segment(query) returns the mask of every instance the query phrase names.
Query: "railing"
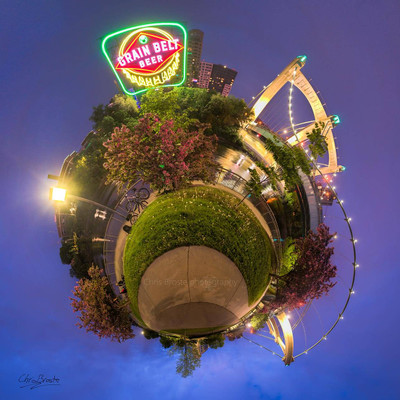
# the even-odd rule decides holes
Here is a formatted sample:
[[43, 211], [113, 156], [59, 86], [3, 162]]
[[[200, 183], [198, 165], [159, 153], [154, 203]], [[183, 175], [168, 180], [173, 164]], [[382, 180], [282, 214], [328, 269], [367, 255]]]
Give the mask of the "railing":
[[[115, 253], [118, 236], [122, 225], [126, 222], [117, 214], [112, 214], [107, 223], [104, 236], [103, 253], [102, 261], [111, 286], [117, 296], [120, 296], [115, 270]], [[251, 196], [247, 198], [254, 206], [258, 210], [268, 226], [270, 230], [277, 259], [277, 265], [279, 266], [282, 255], [282, 249], [280, 231], [274, 215], [264, 196], [256, 197]], [[220, 168], [217, 172], [214, 184], [221, 184], [230, 189], [243, 196], [247, 196], [249, 192], [246, 187], [247, 180], [235, 173], [225, 168]], [[127, 197], [124, 194], [118, 201], [114, 208], [117, 213], [120, 207], [120, 212], [127, 212], [122, 206]], [[139, 183], [138, 181], [134, 186]]]
[[[122, 219], [116, 214], [112, 214], [107, 223], [104, 236], [105, 240], [103, 246], [103, 260], [104, 268], [110, 284], [114, 292], [118, 297], [122, 297], [119, 290], [117, 283], [115, 268], [115, 253], [117, 241], [119, 234], [121, 230], [121, 226], [127, 223], [127, 221]], [[138, 181], [118, 199], [118, 200], [114, 208], [116, 212], [120, 207], [120, 212], [127, 213], [127, 211], [121, 206], [127, 198], [126, 195], [131, 189], [137, 185], [141, 181]]]
[[[274, 214], [271, 208], [268, 204], [264, 195], [257, 197], [251, 196], [246, 198], [248, 199], [260, 213], [270, 229], [277, 259], [277, 264], [279, 266], [282, 255], [282, 248], [280, 230]], [[250, 193], [246, 187], [247, 180], [246, 180], [237, 174], [225, 168], [220, 168], [217, 173], [215, 183], [221, 184], [243, 196], [247, 196]]]

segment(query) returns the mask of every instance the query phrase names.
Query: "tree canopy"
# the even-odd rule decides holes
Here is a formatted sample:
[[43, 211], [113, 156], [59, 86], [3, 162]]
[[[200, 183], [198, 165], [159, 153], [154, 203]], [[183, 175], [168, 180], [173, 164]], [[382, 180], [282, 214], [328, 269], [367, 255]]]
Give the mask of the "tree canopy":
[[173, 346], [174, 342], [175, 341], [170, 338], [165, 336], [160, 336], [159, 341], [163, 348], [166, 349], [171, 348], [169, 347]]
[[295, 242], [291, 237], [287, 237], [284, 242], [282, 252], [282, 258], [280, 271], [280, 275], [284, 275], [288, 273], [292, 270], [295, 263], [298, 257], [298, 254], [296, 250], [296, 246]]
[[106, 177], [106, 171], [103, 166], [105, 160], [104, 157], [105, 150], [102, 137], [96, 134], [92, 134], [88, 144], [85, 149], [80, 152], [74, 159], [71, 174], [72, 182], [74, 189], [74, 193], [78, 194], [84, 197], [90, 198], [94, 198], [102, 183]]
[[156, 332], [152, 330], [147, 329], [143, 329], [143, 336], [148, 340], [154, 339], [159, 337], [159, 334]]
[[200, 366], [201, 362], [201, 355], [198, 349], [194, 343], [187, 342], [183, 347], [179, 347], [178, 350], [180, 354], [177, 363], [176, 368], [176, 372], [185, 378], [193, 374], [194, 370]]
[[284, 181], [287, 188], [289, 190], [293, 188], [300, 183], [300, 178], [297, 170], [299, 169], [308, 176], [311, 172], [310, 163], [304, 151], [299, 147], [294, 146], [292, 147], [280, 142], [276, 139], [266, 138], [266, 142], [265, 145], [266, 149], [272, 153], [274, 159], [278, 165], [278, 174], [280, 175], [280, 179]]
[[315, 124], [311, 132], [307, 132], [307, 137], [309, 141], [309, 148], [314, 159], [317, 160], [318, 157], [324, 156], [328, 149], [327, 141], [325, 137], [322, 133], [325, 127], [325, 123], [321, 122]]
[[265, 325], [269, 317], [268, 314], [260, 313], [256, 313], [251, 319], [251, 324], [254, 330], [257, 331], [263, 328]]
[[136, 123], [139, 116], [139, 111], [135, 99], [131, 96], [123, 94], [116, 94], [105, 107], [102, 103], [93, 109], [93, 113], [89, 119], [93, 122], [93, 129], [104, 139], [109, 138], [116, 127], [122, 127], [122, 125], [132, 128]]
[[323, 294], [327, 294], [332, 287], [337, 283], [331, 281], [336, 275], [337, 268], [331, 262], [331, 257], [334, 252], [334, 248], [328, 246], [335, 234], [329, 233], [329, 227], [324, 224], [320, 224], [317, 229], [317, 232], [309, 231], [306, 237], [302, 238], [296, 240], [296, 246], [297, 258], [293, 265], [293, 269], [283, 277], [277, 277], [283, 280], [283, 286], [278, 286], [278, 289], [275, 300], [266, 306], [265, 313], [277, 308], [286, 308], [290, 310], [301, 307], [311, 300], [320, 298]]
[[212, 181], [215, 175], [217, 164], [214, 160], [214, 153], [216, 149], [216, 137], [205, 137], [202, 131], [194, 131], [190, 132], [174, 126], [173, 120], [163, 122], [155, 114], [146, 114], [132, 130], [126, 127], [116, 128], [110, 140], [103, 144], [107, 149], [105, 156], [106, 161], [104, 165], [108, 172], [107, 182], [116, 182], [120, 185], [127, 184], [132, 185], [139, 175], [144, 181], [149, 182], [153, 189], [160, 190], [175, 190], [185, 186], [194, 179], [200, 179], [207, 182]]
[[106, 337], [116, 341], [121, 342], [134, 337], [127, 301], [120, 301], [114, 298], [110, 287], [107, 278], [102, 275], [102, 270], [97, 267], [91, 266], [88, 272], [90, 279], [81, 279], [78, 283], [73, 292], [74, 298], [70, 298], [74, 312], [81, 313], [78, 317], [80, 321], [76, 324], [80, 328], [85, 328], [87, 332], [92, 332], [100, 338]]
[[210, 348], [215, 349], [219, 348], [224, 346], [225, 337], [224, 336], [222, 333], [216, 333], [218, 334], [213, 334], [208, 336], [204, 339], [203, 339], [202, 343], [207, 344]]
[[222, 143], [237, 147], [243, 146], [238, 134], [239, 127], [251, 118], [251, 111], [243, 100], [232, 96], [226, 97], [211, 91], [205, 89], [182, 87], [171, 90], [163, 89], [151, 90], [147, 92], [142, 96], [141, 115], [148, 113], [153, 113], [158, 115], [161, 120], [168, 120], [173, 119], [178, 127], [191, 130], [195, 129], [199, 123], [206, 127], [204, 133], [207, 135], [216, 135]]
[[231, 96], [227, 97], [203, 89], [183, 87], [179, 88], [151, 90], [142, 96], [140, 110], [135, 99], [131, 96], [120, 94], [115, 95], [106, 106], [101, 104], [93, 108], [93, 112], [89, 119], [93, 122], [93, 132], [85, 148], [75, 157], [72, 169], [70, 186], [74, 188], [74, 193], [89, 198], [94, 198], [101, 184], [105, 180], [107, 172], [103, 166], [105, 161], [104, 154], [106, 150], [103, 145], [104, 140], [109, 140], [116, 127], [120, 129], [124, 126], [133, 131], [141, 118], [145, 117], [149, 113], [157, 115], [161, 122], [174, 120], [174, 129], [179, 128], [186, 132], [202, 131], [207, 137], [215, 135], [224, 143], [235, 147], [241, 147], [241, 141], [238, 134], [239, 127], [250, 118], [251, 111], [243, 100]]
[[259, 161], [256, 161], [256, 165], [264, 172], [268, 179], [268, 184], [271, 186], [272, 190], [277, 190], [278, 188], [279, 176], [275, 168], [271, 166], [268, 167], [263, 163]]

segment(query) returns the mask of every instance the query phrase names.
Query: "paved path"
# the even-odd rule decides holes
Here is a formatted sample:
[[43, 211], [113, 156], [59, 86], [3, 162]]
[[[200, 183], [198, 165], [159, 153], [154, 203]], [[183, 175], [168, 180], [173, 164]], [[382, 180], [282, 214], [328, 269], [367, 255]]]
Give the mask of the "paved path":
[[[174, 269], [161, 267], [149, 271], [151, 266], [157, 262], [168, 265], [174, 262], [174, 258], [168, 260], [170, 253], [182, 248], [172, 250], [157, 258], [149, 267], [142, 278], [142, 282], [150, 276], [152, 281], [157, 281], [157, 285], [152, 288], [168, 294], [166, 298], [155, 300], [150, 295], [148, 301], [153, 301], [152, 306], [148, 304], [141, 309], [141, 292], [142, 284], [139, 290], [139, 307], [140, 313], [146, 325], [155, 330], [208, 328], [235, 324], [244, 315], [254, 307], [268, 290], [268, 284], [263, 294], [256, 302], [249, 306], [248, 299], [247, 287], [239, 270], [229, 258], [213, 249], [202, 246], [191, 246], [191, 248], [200, 247], [209, 250], [202, 253], [203, 262], [198, 264], [196, 268], [191, 268], [191, 273], [195, 273], [189, 280], [196, 282], [204, 281], [202, 287], [190, 288], [195, 293], [203, 290], [207, 296], [198, 302], [195, 297], [189, 302], [181, 302], [182, 298], [179, 298], [180, 288], [177, 284], [173, 285], [172, 281], [176, 279]], [[120, 280], [123, 274], [123, 257], [127, 234], [122, 228], [124, 224], [122, 224], [116, 242], [114, 257], [114, 262], [116, 282]], [[230, 293], [227, 286], [221, 293], [217, 288], [221, 286], [210, 287], [215, 279], [222, 281], [232, 279], [235, 273], [231, 271], [236, 270], [236, 280], [240, 283], [240, 287], [230, 303], [226, 303], [226, 296]], [[272, 240], [271, 230], [258, 210], [247, 200], [247, 199], [243, 202], [250, 208]], [[241, 195], [221, 184], [212, 186], [230, 193], [240, 199]], [[166, 307], [169, 295], [177, 296], [177, 303], [172, 307]], [[222, 261], [214, 262], [215, 258], [211, 257], [211, 252], [215, 252], [227, 260], [224, 264]], [[160, 282], [170, 279], [168, 285], [172, 292], [162, 290]], [[142, 293], [142, 301], [148, 291], [145, 284]], [[152, 192], [148, 204], [156, 199], [156, 195]], [[234, 268], [229, 272], [227, 265], [230, 263]], [[194, 186], [204, 184], [199, 181], [193, 182]], [[189, 278], [180, 276], [180, 281]], [[185, 290], [189, 293], [189, 289], [187, 286]], [[184, 268], [189, 268], [187, 263]], [[225, 264], [225, 272], [221, 274], [224, 269]]]
[[[122, 278], [123, 272], [123, 257], [126, 240], [128, 235], [122, 228], [126, 224], [122, 223], [120, 229], [116, 242], [114, 261], [116, 281], [117, 282]], [[264, 229], [267, 233], [270, 239], [272, 240], [272, 236], [271, 231], [268, 225], [265, 220], [260, 213], [254, 206], [251, 202], [246, 199], [243, 203], [248, 206], [254, 214]], [[192, 186], [208, 186], [223, 190], [233, 195], [239, 199], [243, 198], [241, 195], [233, 190], [228, 188], [222, 184], [210, 185], [206, 185], [201, 181], [194, 181]], [[147, 200], [148, 204], [154, 201], [157, 197], [154, 192], [152, 192], [149, 199]]]
[[236, 324], [243, 315], [249, 311], [247, 286], [240, 271], [230, 259], [216, 250], [203, 246], [183, 246], [167, 252], [156, 259], [147, 269], [142, 278], [139, 290], [138, 303], [141, 316], [147, 326], [154, 330], [201, 329]]
[[[125, 246], [126, 240], [128, 235], [123, 229], [123, 225], [131, 225], [127, 222], [121, 224], [118, 236], [116, 242], [114, 260], [115, 273], [117, 282], [122, 279], [123, 271], [123, 257]], [[149, 204], [154, 201], [157, 197], [155, 193], [151, 192], [149, 199], [147, 199], [147, 203]], [[140, 211], [143, 212], [144, 210]]]

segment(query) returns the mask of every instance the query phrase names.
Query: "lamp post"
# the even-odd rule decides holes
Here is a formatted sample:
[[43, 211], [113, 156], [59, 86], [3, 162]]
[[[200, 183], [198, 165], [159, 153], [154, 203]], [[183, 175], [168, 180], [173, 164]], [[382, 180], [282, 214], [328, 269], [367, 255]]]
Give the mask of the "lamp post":
[[[72, 200], [80, 201], [99, 207], [103, 208], [114, 214], [118, 215], [124, 219], [126, 219], [126, 216], [111, 208], [107, 206], [101, 204], [92, 200], [73, 195], [72, 195], [68, 193], [68, 198]], [[67, 191], [65, 188], [55, 187], [51, 187], [50, 190], [49, 197], [51, 201], [53, 201], [61, 203], [65, 202], [67, 198]]]

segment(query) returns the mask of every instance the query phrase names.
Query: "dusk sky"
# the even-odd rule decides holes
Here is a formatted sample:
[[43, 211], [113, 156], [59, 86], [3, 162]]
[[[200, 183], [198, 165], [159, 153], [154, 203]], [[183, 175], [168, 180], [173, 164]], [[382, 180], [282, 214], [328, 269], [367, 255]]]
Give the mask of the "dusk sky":
[[[0, 226], [0, 259], [2, 271], [0, 399], [154, 399], [400, 399], [399, 368], [399, 290], [400, 274], [399, 239], [399, 171], [400, 135], [398, 122], [400, 103], [400, 2], [387, 0], [293, 1], [230, 1], [224, 0], [188, 1], [2, 1], [0, 14], [1, 62], [0, 118], [2, 131], [0, 166], [3, 202]], [[353, 221], [360, 267], [355, 287], [356, 292], [342, 321], [326, 342], [288, 367], [278, 358], [244, 340], [226, 343], [222, 349], [208, 351], [202, 356], [201, 367], [185, 380], [175, 373], [176, 358], [167, 354], [157, 340], [147, 341], [140, 334], [133, 340], [120, 344], [102, 340], [77, 328], [69, 298], [75, 282], [59, 258], [60, 243], [54, 219], [54, 210], [48, 200], [49, 181], [46, 174], [58, 174], [64, 158], [78, 148], [91, 127], [89, 119], [93, 106], [107, 102], [116, 92], [113, 75], [101, 53], [101, 37], [117, 30], [145, 22], [179, 21], [189, 28], [204, 30], [203, 60], [227, 65], [239, 71], [231, 93], [247, 102], [300, 54], [309, 56], [303, 72], [321, 92], [330, 112], [340, 115], [342, 123], [335, 129], [341, 162], [348, 169], [337, 178], [336, 186]], [[35, 389], [21, 388], [17, 378], [26, 373], [60, 378], [60, 385]]]

